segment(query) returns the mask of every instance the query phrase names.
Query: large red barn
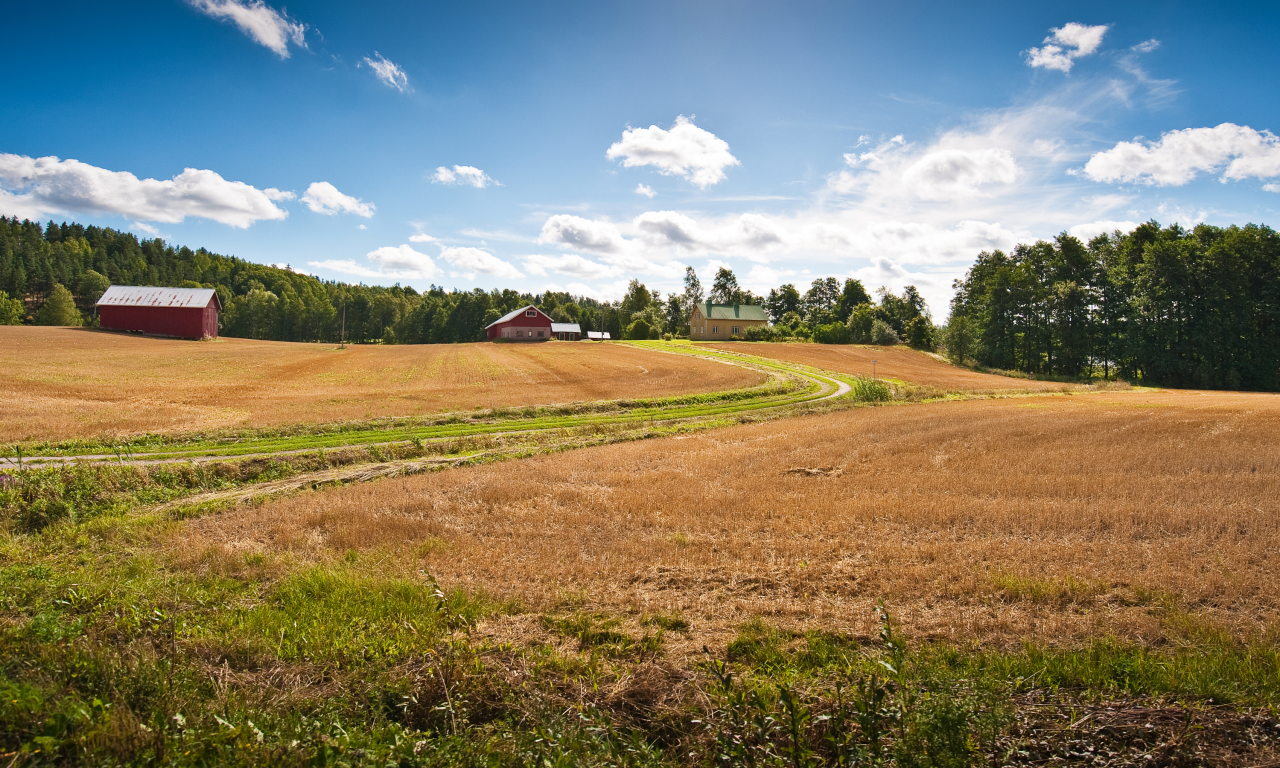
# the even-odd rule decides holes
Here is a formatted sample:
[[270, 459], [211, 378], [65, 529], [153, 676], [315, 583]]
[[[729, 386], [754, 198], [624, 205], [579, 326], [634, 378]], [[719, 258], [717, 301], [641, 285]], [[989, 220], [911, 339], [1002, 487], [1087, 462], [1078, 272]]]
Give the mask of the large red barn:
[[218, 314], [222, 307], [216, 291], [212, 289], [202, 289], [118, 286], [113, 285], [106, 290], [97, 303], [101, 327], [105, 329], [135, 331], [158, 335], [189, 338], [216, 338], [218, 334]]
[[552, 319], [533, 305], [527, 305], [505, 315], [487, 326], [487, 339], [491, 341], [497, 339], [520, 341], [544, 341], [552, 339]]

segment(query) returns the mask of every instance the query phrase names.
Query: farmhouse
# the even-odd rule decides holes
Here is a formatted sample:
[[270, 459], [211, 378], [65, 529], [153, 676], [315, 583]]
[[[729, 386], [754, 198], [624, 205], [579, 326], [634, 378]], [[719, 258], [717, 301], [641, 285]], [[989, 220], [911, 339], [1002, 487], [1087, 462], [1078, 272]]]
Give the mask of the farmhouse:
[[689, 320], [691, 340], [727, 340], [734, 336], [742, 336], [748, 327], [763, 327], [767, 325], [767, 317], [762, 307], [753, 305], [737, 304], [717, 304], [707, 302], [695, 304]]
[[220, 300], [214, 289], [203, 289], [119, 286], [114, 285], [107, 288], [96, 304], [102, 329], [142, 332], [157, 335], [190, 338], [214, 338], [218, 337]]
[[553, 338], [553, 323], [551, 318], [533, 305], [526, 305], [503, 316], [486, 327], [487, 340], [504, 339], [522, 341], [545, 341]]

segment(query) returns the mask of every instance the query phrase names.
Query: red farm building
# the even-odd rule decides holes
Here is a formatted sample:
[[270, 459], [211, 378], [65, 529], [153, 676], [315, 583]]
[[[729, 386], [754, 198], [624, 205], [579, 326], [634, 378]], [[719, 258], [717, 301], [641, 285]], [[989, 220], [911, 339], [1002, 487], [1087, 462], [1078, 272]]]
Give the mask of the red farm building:
[[216, 291], [212, 289], [201, 289], [119, 286], [112, 285], [106, 290], [97, 303], [101, 328], [106, 329], [141, 332], [157, 335], [190, 338], [216, 338], [218, 334], [218, 315], [222, 307]]
[[499, 339], [518, 341], [545, 341], [554, 338], [552, 330], [553, 323], [550, 317], [531, 304], [512, 311], [490, 324], [486, 329], [488, 341]]

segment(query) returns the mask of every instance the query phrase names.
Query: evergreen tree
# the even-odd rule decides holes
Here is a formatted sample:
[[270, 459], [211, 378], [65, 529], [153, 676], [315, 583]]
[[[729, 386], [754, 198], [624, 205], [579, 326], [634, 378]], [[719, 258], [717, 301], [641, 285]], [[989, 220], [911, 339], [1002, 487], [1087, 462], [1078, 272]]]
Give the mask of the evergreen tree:
[[60, 284], [55, 284], [49, 296], [41, 306], [34, 317], [34, 324], [44, 326], [79, 326], [83, 325], [83, 319], [75, 304], [74, 299], [70, 291]]

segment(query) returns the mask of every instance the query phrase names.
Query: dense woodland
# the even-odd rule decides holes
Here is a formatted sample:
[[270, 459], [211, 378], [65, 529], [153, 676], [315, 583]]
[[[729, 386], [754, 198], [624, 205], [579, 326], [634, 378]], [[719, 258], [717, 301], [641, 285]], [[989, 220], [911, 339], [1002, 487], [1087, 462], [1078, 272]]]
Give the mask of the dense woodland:
[[963, 281], [957, 281], [946, 338], [952, 357], [971, 358], [988, 367], [1070, 377], [1104, 375], [1169, 386], [1276, 391], [1280, 386], [1280, 240], [1271, 228], [1256, 225], [1224, 227], [1201, 225], [1191, 230], [1149, 222], [1126, 234], [1102, 235], [1085, 244], [1065, 233], [1052, 241], [1019, 246], [1010, 253], [981, 253]]

